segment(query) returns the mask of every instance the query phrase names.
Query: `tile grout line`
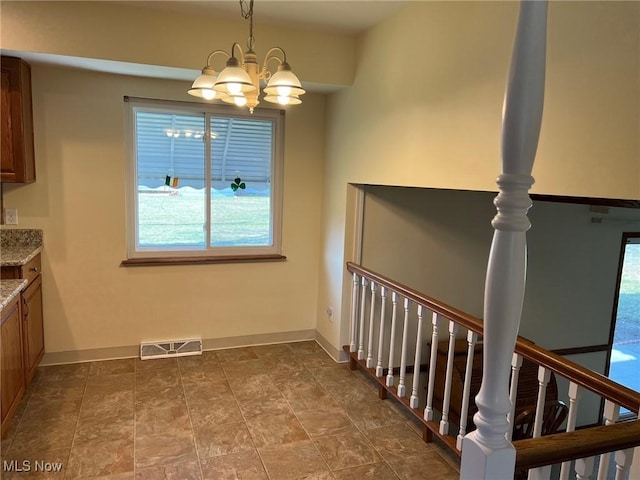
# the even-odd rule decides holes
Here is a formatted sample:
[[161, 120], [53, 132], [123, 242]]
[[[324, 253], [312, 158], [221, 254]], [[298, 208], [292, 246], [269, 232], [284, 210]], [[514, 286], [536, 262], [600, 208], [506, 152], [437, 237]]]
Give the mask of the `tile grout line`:
[[191, 427], [198, 466], [198, 470], [200, 473], [200, 478], [203, 480], [205, 478], [202, 466], [202, 463], [198, 446], [196, 430], [194, 426], [190, 407], [189, 402], [183, 380], [182, 375], [182, 368], [180, 364], [179, 359], [176, 359], [178, 368], [178, 372], [179, 376], [186, 407], [189, 420]]
[[136, 357], [134, 361], [134, 375], [133, 398], [133, 444], [132, 448], [133, 468], [133, 472], [134, 480], [137, 473], [136, 452], [137, 440], [136, 442], [137, 434], [137, 409], [138, 383], [138, 358]]

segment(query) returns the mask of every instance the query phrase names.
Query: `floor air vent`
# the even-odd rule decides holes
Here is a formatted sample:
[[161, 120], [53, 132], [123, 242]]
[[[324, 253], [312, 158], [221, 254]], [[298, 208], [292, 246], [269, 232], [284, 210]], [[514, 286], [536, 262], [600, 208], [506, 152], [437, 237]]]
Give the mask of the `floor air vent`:
[[162, 342], [153, 342], [141, 343], [140, 348], [140, 356], [142, 360], [157, 358], [165, 358], [179, 356], [183, 356], [198, 355], [202, 354], [202, 343], [201, 339], [190, 339], [186, 340], [181, 340]]

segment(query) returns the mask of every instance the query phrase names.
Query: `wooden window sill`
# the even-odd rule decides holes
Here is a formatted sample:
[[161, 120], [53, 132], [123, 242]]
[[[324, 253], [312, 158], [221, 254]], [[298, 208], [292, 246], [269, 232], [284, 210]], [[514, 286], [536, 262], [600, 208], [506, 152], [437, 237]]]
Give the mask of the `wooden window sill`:
[[263, 254], [261, 255], [244, 255], [189, 257], [154, 257], [127, 259], [122, 261], [120, 265], [124, 267], [153, 266], [190, 265], [212, 264], [221, 263], [239, 263], [262, 262], [284, 261], [288, 257], [277, 254]]

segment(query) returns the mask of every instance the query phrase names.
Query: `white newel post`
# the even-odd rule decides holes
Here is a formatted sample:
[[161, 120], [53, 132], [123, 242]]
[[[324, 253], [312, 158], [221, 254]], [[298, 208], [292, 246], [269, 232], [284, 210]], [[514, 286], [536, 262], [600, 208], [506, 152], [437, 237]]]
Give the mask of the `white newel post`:
[[526, 263], [526, 232], [530, 226], [527, 216], [531, 203], [528, 192], [534, 180], [531, 174], [538, 142], [543, 109], [545, 66], [547, 1], [522, 1], [503, 110], [502, 153], [502, 173], [498, 179], [499, 193], [494, 202], [498, 211], [492, 222], [495, 231], [489, 257], [484, 295], [483, 370], [482, 384], [476, 399], [478, 410], [474, 418], [477, 429], [464, 437], [462, 453], [461, 480], [500, 480], [513, 478], [515, 467], [515, 448], [505, 437], [510, 427], [506, 417], [511, 408], [508, 389], [511, 360], [519, 327], [524, 295]]

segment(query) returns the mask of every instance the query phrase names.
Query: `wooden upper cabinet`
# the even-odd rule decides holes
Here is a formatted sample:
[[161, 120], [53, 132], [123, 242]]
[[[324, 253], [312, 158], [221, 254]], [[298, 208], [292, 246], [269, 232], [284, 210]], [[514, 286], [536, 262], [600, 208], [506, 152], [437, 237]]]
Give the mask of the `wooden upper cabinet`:
[[30, 183], [36, 180], [34, 145], [31, 82], [31, 73], [29, 64], [19, 58], [2, 56], [0, 60], [1, 78], [0, 125], [1, 131], [0, 146], [1, 150], [0, 177], [1, 182], [18, 183]]

